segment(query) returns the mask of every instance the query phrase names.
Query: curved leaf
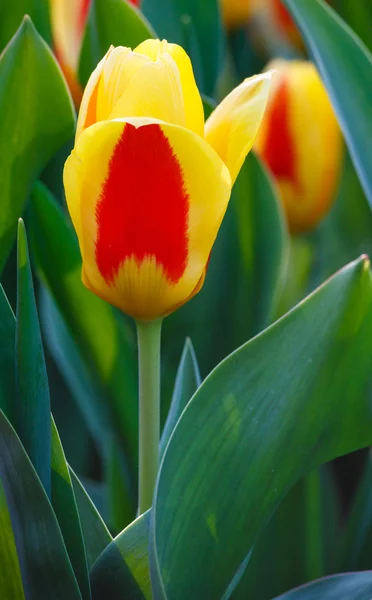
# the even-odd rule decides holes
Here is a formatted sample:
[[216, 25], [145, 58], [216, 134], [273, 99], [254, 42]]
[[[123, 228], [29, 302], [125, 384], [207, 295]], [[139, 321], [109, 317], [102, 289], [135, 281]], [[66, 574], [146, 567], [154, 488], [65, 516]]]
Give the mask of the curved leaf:
[[190, 339], [186, 339], [177, 374], [172, 398], [166, 422], [163, 429], [160, 444], [160, 452], [162, 456], [175, 426], [182, 412], [190, 399], [201, 383], [201, 379], [198, 364], [192, 343]]
[[89, 496], [78, 478], [71, 468], [69, 468], [70, 475], [78, 508], [83, 535], [89, 570], [98, 557], [108, 545], [112, 541], [112, 537]]
[[314, 467], [335, 457], [372, 443], [372, 415], [368, 393], [372, 369], [371, 341], [372, 337], [372, 284], [368, 261], [363, 258], [346, 267], [279, 321], [225, 359], [206, 379], [187, 406], [172, 435], [161, 466], [153, 507], [150, 547], [150, 564], [155, 598], [184, 598], [197, 597], [212, 599], [222, 596], [279, 502], [292, 485]]
[[105, 600], [109, 598], [113, 600], [152, 600], [148, 559], [148, 544], [150, 520], [150, 510], [139, 517], [111, 542], [97, 560], [92, 569], [91, 574], [92, 596], [93, 600]]
[[0, 478], [3, 486], [12, 524], [21, 570], [23, 583], [27, 600], [67, 600], [81, 600], [81, 596], [55, 515], [37, 475], [14, 430], [2, 412], [0, 412]]
[[36, 31], [30, 19], [26, 17], [21, 26], [0, 57], [0, 113], [2, 117], [0, 132], [0, 153], [2, 158], [0, 164], [1, 198], [0, 249], [0, 272], [3, 267], [16, 235], [17, 220], [21, 215], [32, 183], [54, 154], [74, 133], [74, 109], [61, 72], [49, 48]]
[[365, 572], [342, 574], [329, 577], [320, 580], [290, 591], [276, 598], [276, 600], [371, 600], [372, 590], [372, 571]]
[[90, 596], [90, 588], [87, 562], [84, 543], [81, 526], [70, 475], [57, 429], [52, 419], [52, 503], [75, 574], [83, 599], [89, 600]]
[[17, 316], [16, 331], [16, 384], [17, 388], [16, 401], [16, 430], [33, 465], [49, 497], [51, 492], [51, 444], [49, 387], [33, 285], [31, 270], [29, 260], [26, 234], [24, 224], [20, 219], [18, 230], [18, 256]]
[[[137, 453], [137, 388], [134, 338], [126, 322], [114, 309], [87, 290], [81, 282], [81, 259], [77, 239], [63, 212], [47, 189], [39, 183], [33, 190], [30, 215], [30, 241], [38, 275], [50, 293], [58, 308], [69, 337], [61, 340], [62, 347], [70, 353], [64, 356], [65, 364], [75, 381], [79, 380], [79, 363], [74, 360], [78, 354], [84, 367], [84, 377], [89, 377], [90, 387], [96, 388], [92, 400], [97, 399], [99, 415], [104, 414], [100, 425], [109, 423], [117, 432], [129, 464], [133, 470]], [[101, 430], [96, 426], [92, 432], [98, 436], [97, 442], [104, 446], [107, 430], [101, 425]], [[80, 404], [86, 415], [89, 410], [96, 410], [94, 403], [90, 406], [86, 399]], [[55, 327], [54, 335], [63, 334], [63, 327]], [[75, 343], [78, 351], [71, 352]], [[88, 415], [88, 423], [92, 422]]]
[[341, 18], [327, 5], [321, 0], [283, 0], [298, 24], [316, 62], [327, 88], [351, 153], [354, 163], [371, 206], [372, 206], [372, 156], [371, 152], [372, 126], [372, 112], [370, 106], [370, 91], [372, 87], [372, 55], [368, 49]]

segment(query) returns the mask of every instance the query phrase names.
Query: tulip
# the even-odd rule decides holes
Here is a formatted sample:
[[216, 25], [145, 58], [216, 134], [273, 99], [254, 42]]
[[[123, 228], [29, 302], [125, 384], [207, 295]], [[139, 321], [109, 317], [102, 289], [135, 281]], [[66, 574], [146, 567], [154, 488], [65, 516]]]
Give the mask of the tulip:
[[[78, 79], [77, 73], [81, 48], [91, 0], [50, 0], [51, 23], [54, 49], [56, 56], [64, 74], [76, 106], [79, 106], [82, 97], [83, 89]], [[139, 6], [141, 0], [128, 0], [134, 5]]]
[[247, 24], [252, 13], [252, 8], [253, 4], [252, 0], [221, 0], [221, 5], [222, 17], [224, 22], [227, 29], [234, 29]]
[[315, 67], [311, 62], [275, 60], [267, 67], [276, 70], [264, 120], [254, 146], [276, 180], [286, 215], [290, 231], [294, 233], [300, 233], [314, 228], [325, 215], [330, 208], [334, 199], [339, 175], [342, 155], [342, 139], [339, 127], [326, 91]]
[[75, 147], [65, 165], [64, 179], [68, 208], [78, 236], [83, 260], [82, 281], [91, 291], [136, 319], [150, 321], [169, 314], [195, 295], [203, 285], [209, 256], [229, 200], [232, 185], [253, 143], [263, 116], [268, 94], [270, 73], [247, 79], [218, 106], [204, 125], [203, 105], [194, 78], [190, 59], [180, 46], [157, 40], [148, 40], [133, 50], [121, 47], [110, 49], [89, 79], [82, 101], [78, 120]]
[[267, 99], [270, 75], [266, 74], [246, 80], [217, 107], [204, 126], [203, 104], [195, 82], [190, 59], [180, 46], [157, 40], [148, 40], [132, 51], [124, 47], [111, 48], [90, 77], [81, 103], [74, 148], [65, 165], [64, 180], [68, 208], [78, 237], [83, 261], [82, 279], [88, 289], [136, 319], [138, 339], [139, 371], [139, 514], [151, 507], [159, 460], [160, 404], [160, 337], [162, 318], [192, 298], [202, 287], [211, 250], [228, 204], [232, 185], [253, 142], [262, 119]]

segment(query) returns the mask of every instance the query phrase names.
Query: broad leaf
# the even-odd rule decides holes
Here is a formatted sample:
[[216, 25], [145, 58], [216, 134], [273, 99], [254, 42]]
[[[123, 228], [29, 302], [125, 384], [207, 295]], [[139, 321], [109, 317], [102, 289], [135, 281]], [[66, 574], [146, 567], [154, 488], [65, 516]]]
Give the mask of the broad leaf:
[[288, 592], [275, 600], [370, 600], [372, 595], [372, 571], [343, 574], [328, 577]]
[[147, 554], [150, 519], [150, 510], [138, 518], [111, 542], [97, 560], [92, 569], [91, 574], [92, 596], [94, 600], [104, 600], [108, 597], [112, 600], [152, 600], [148, 558]]
[[186, 408], [173, 433], [162, 462], [153, 505], [150, 563], [155, 598], [221, 598], [279, 502], [293, 484], [313, 468], [335, 457], [372, 443], [372, 415], [369, 404], [368, 386], [372, 383], [372, 284], [368, 261], [363, 258], [346, 267], [288, 314], [222, 362], [203, 383]]
[[0, 132], [0, 153], [2, 158], [0, 164], [1, 198], [0, 249], [0, 272], [3, 267], [16, 235], [17, 220], [21, 215], [30, 190], [30, 186], [57, 150], [74, 134], [74, 112], [71, 100], [59, 68], [49, 48], [36, 31], [30, 19], [25, 18], [20, 28], [0, 57], [0, 112], [2, 116]]
[[73, 600], [81, 600], [81, 595], [66, 550], [58, 523], [50, 503], [35, 471], [16, 433], [2, 412], [0, 412], [0, 477], [11, 519], [21, 570], [23, 583], [27, 600]]
[[372, 135], [372, 112], [370, 106], [370, 91], [372, 87], [372, 55], [342, 19], [322, 0], [283, 0], [292, 13], [299, 26], [319, 69], [327, 88], [351, 153], [356, 168], [371, 206], [372, 206], [372, 155], [370, 151]]

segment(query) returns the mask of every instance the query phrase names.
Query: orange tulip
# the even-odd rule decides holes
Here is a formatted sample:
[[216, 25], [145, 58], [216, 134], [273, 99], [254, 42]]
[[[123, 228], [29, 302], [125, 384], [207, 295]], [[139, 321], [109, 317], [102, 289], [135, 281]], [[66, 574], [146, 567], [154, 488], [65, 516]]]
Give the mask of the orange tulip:
[[338, 124], [324, 86], [313, 64], [306, 61], [293, 61], [275, 60], [267, 67], [276, 71], [265, 117], [255, 144], [256, 149], [272, 173], [278, 185], [286, 214], [290, 230], [294, 233], [306, 231], [316, 226], [330, 208], [334, 199], [340, 170], [342, 150], [342, 139]]
[[121, 47], [111, 48], [91, 76], [82, 100], [78, 121], [75, 146], [65, 165], [64, 180], [68, 208], [79, 240], [83, 263], [82, 279], [86, 286], [96, 294], [137, 319], [150, 320], [169, 314], [197, 293], [202, 287], [211, 250], [228, 204], [232, 185], [253, 143], [264, 113], [271, 75], [267, 73], [246, 80], [229, 95], [215, 110], [204, 125], [203, 106], [188, 56], [180, 46], [157, 40], [148, 40], [133, 50]]
[[248, 21], [252, 13], [252, 0], [221, 0], [221, 5], [222, 17], [224, 22], [227, 29], [233, 29], [243, 25], [247, 24]]
[[[82, 97], [83, 89], [79, 82], [77, 73], [81, 48], [87, 19], [89, 11], [91, 0], [50, 0], [51, 22], [54, 48], [57, 59], [63, 71], [65, 76], [76, 106], [79, 106]], [[128, 0], [134, 5], [139, 6], [141, 0]]]

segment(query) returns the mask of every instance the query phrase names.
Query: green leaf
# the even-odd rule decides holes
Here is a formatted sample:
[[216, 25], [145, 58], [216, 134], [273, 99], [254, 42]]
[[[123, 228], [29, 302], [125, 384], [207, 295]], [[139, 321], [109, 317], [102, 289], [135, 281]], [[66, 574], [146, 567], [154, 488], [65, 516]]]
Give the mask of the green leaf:
[[155, 598], [217, 598], [223, 595], [281, 499], [295, 482], [316, 466], [344, 454], [372, 443], [372, 416], [368, 391], [372, 373], [372, 284], [368, 261], [363, 257], [345, 268], [279, 321], [229, 356], [206, 379], [187, 406], [172, 435], [160, 469], [153, 507], [150, 561]]
[[369, 567], [372, 545], [372, 455], [370, 450], [362, 476], [345, 525], [342, 543], [338, 549], [339, 551], [337, 570], [362, 570]]
[[98, 557], [104, 550], [112, 540], [112, 537], [94, 505], [84, 488], [81, 482], [71, 468], [69, 468], [71, 479], [78, 508], [83, 535], [89, 571]]
[[119, 535], [111, 542], [97, 560], [91, 571], [91, 580], [93, 600], [105, 600], [109, 598], [113, 600], [152, 600], [147, 550], [150, 524], [150, 511], [147, 511], [132, 523]]
[[15, 423], [15, 400], [16, 396], [15, 381], [15, 339], [16, 335], [15, 318], [12, 310], [2, 286], [0, 284], [0, 338], [2, 341], [0, 355], [0, 408], [11, 422]]
[[311, 473], [295, 485], [281, 502], [255, 546], [245, 571], [231, 597], [235, 600], [245, 600], [250, 597], [259, 600], [267, 600], [286, 590], [334, 571], [334, 557], [338, 539], [339, 512], [336, 500], [336, 492], [330, 470], [327, 465]]
[[[99, 401], [101, 410], [107, 417], [102, 424], [108, 420], [111, 426], [117, 433], [131, 470], [133, 472], [137, 453], [137, 391], [135, 345], [135, 339], [127, 323], [120, 314], [85, 288], [81, 281], [81, 257], [76, 237], [63, 212], [46, 188], [39, 183], [33, 190], [30, 215], [30, 241], [38, 275], [50, 293], [59, 311], [71, 340], [61, 339], [62, 346], [71, 351], [74, 342], [78, 351], [64, 357], [75, 380], [79, 380], [79, 363], [75, 363], [76, 356], [80, 356], [80, 361], [84, 366], [83, 377], [89, 377], [90, 387], [94, 386], [95, 392], [91, 405], [85, 401], [86, 414], [89, 422], [88, 412], [95, 409], [95, 398]], [[102, 425], [99, 443], [105, 446], [106, 429]], [[99, 428], [92, 432], [97, 434]]]
[[0, 481], [0, 562], [1, 566], [0, 575], [0, 597], [4, 599], [21, 600], [25, 600], [19, 564], [11, 522], [4, 491]]
[[370, 33], [372, 29], [372, 18], [371, 5], [369, 0], [358, 0], [358, 2], [351, 2], [348, 0], [333, 0], [332, 5], [340, 16], [341, 16], [368, 47], [372, 51], [372, 42]]
[[48, 43], [51, 44], [51, 34], [49, 18], [49, 0], [16, 0], [12, 2], [2, 2], [0, 5], [0, 51], [5, 47], [18, 28], [25, 14], [30, 16], [34, 23], [37, 30]]
[[27, 600], [73, 600], [81, 600], [81, 596], [55, 515], [37, 475], [16, 433], [2, 412], [0, 412], [0, 477], [4, 490], [13, 528], [25, 592]]
[[[200, 293], [183, 307], [164, 321], [164, 348], [170, 362], [180, 355], [179, 342], [189, 335], [193, 341], [202, 376], [210, 372], [214, 366], [241, 344], [267, 326], [273, 318], [282, 283], [284, 269], [287, 259], [289, 241], [280, 203], [276, 196], [270, 177], [259, 159], [252, 152], [247, 158], [234, 187], [233, 194], [212, 253], [204, 286]], [[175, 369], [179, 366], [172, 364]]]
[[126, 0], [92, 0], [80, 58], [79, 75], [82, 82], [86, 83], [91, 73], [108, 50], [111, 45], [116, 46], [122, 45], [133, 49], [146, 39], [156, 37], [155, 33], [148, 21], [144, 17], [140, 11]]
[[217, 79], [222, 69], [224, 46], [224, 38], [218, 0], [173, 0], [163, 0], [160, 11], [158, 0], [141, 0], [141, 9], [155, 29], [160, 38], [165, 38], [170, 42], [174, 42], [183, 46], [190, 56], [195, 72], [197, 82], [200, 89], [203, 93], [213, 96], [215, 90]]
[[34, 292], [31, 270], [29, 260], [26, 234], [23, 221], [20, 220], [18, 230], [18, 251], [17, 255], [18, 269], [17, 304], [16, 345], [16, 383], [17, 387], [16, 402], [16, 429], [28, 455], [35, 468], [48, 495], [50, 498], [51, 486], [50, 471], [51, 465], [50, 402], [48, 380]]
[[190, 339], [186, 339], [178, 370], [171, 402], [166, 422], [162, 433], [160, 445], [160, 452], [162, 457], [167, 444], [175, 426], [180, 416], [188, 402], [201, 383], [201, 379], [196, 357], [192, 344]]
[[371, 206], [372, 206], [372, 156], [370, 150], [372, 135], [372, 114], [370, 108], [370, 92], [372, 85], [372, 55], [360, 40], [333, 10], [321, 0], [284, 0], [300, 28], [323, 78], [332, 101], [357, 171]]
[[70, 559], [83, 599], [89, 600], [90, 596], [90, 588], [87, 563], [83, 537], [76, 503], [70, 475], [62, 446], [56, 426], [52, 419], [52, 505], [59, 523], [63, 537]]
[[276, 598], [276, 600], [357, 600], [370, 600], [372, 592], [372, 571], [365, 571], [367, 572], [351, 573], [331, 576], [290, 591]]
[[0, 132], [0, 153], [2, 158], [0, 164], [1, 196], [0, 251], [0, 272], [3, 267], [16, 235], [17, 220], [21, 215], [32, 183], [54, 154], [74, 133], [74, 111], [69, 93], [59, 68], [49, 48], [36, 31], [30, 19], [25, 18], [20, 28], [0, 57], [0, 112], [2, 116]]

